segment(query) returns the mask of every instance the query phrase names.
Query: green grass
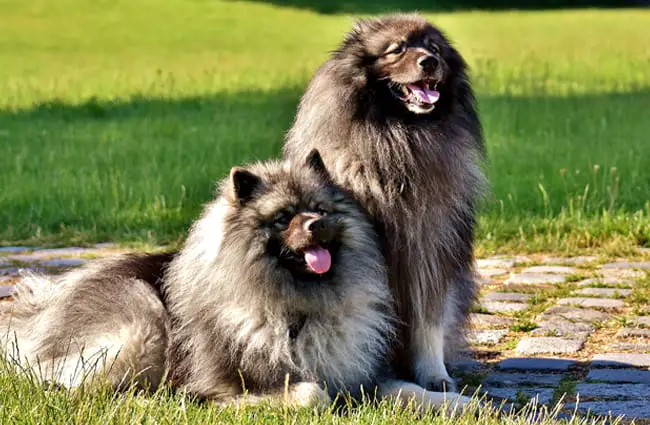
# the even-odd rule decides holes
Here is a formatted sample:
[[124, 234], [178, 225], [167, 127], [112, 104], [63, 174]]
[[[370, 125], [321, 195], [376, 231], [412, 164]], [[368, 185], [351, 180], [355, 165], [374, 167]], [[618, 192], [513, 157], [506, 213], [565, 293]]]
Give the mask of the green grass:
[[[233, 165], [277, 155], [302, 91], [313, 72], [350, 26], [350, 17], [262, 3], [176, 0], [92, 1], [0, 0], [0, 243], [79, 243], [109, 240], [125, 242], [165, 243], [179, 240], [204, 203], [212, 196], [216, 181]], [[650, 245], [650, 120], [646, 119], [650, 102], [650, 10], [570, 10], [541, 12], [473, 12], [428, 14], [451, 36], [471, 64], [488, 146], [488, 173], [493, 189], [482, 210], [479, 233], [479, 251], [561, 249], [607, 247], [619, 253], [634, 245]]]
[[115, 394], [107, 387], [69, 391], [39, 384], [14, 370], [5, 363], [0, 364], [0, 422], [10, 424], [102, 424], [247, 424], [297, 424], [316, 423], [322, 425], [373, 424], [379, 425], [410, 424], [423, 424], [440, 425], [452, 423], [460, 425], [528, 425], [532, 415], [542, 418], [537, 424], [599, 425], [605, 421], [591, 421], [585, 418], [575, 418], [568, 420], [557, 420], [554, 412], [531, 405], [516, 413], [499, 412], [501, 404], [489, 403], [477, 411], [478, 402], [472, 409], [451, 418], [448, 412], [440, 411], [419, 415], [412, 406], [400, 407], [385, 401], [378, 405], [364, 404], [347, 412], [338, 413], [332, 408], [320, 411], [309, 409], [280, 409], [265, 405], [240, 409], [229, 407], [224, 408], [208, 403], [201, 404], [181, 394], [162, 389], [151, 395], [139, 394], [135, 391]]

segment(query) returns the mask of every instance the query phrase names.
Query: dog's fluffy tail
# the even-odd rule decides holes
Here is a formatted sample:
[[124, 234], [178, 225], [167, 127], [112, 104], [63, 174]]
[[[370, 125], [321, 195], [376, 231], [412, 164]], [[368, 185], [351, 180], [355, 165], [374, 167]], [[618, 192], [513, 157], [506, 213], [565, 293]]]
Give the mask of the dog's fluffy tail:
[[15, 287], [13, 294], [15, 301], [6, 305], [0, 312], [0, 343], [5, 354], [11, 357], [18, 355], [18, 347], [27, 351], [32, 344], [30, 334], [39, 324], [39, 317], [52, 299], [56, 282], [45, 276], [29, 273], [24, 276]]
[[167, 261], [167, 257], [155, 255], [131, 255], [96, 261], [85, 267], [52, 278], [35, 274], [25, 275], [16, 286], [13, 305], [0, 314], [0, 347], [8, 364], [30, 371], [37, 380], [52, 381], [67, 387], [77, 387], [90, 376], [107, 377], [112, 385], [120, 387], [133, 378], [148, 386], [157, 386], [164, 372], [168, 322], [165, 307], [155, 282]]

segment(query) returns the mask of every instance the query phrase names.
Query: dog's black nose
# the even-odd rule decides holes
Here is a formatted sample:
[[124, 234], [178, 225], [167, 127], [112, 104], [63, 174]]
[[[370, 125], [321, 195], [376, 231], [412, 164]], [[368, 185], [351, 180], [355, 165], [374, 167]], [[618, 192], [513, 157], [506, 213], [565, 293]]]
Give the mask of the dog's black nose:
[[326, 228], [326, 224], [324, 219], [314, 219], [309, 222], [308, 226], [308, 230], [313, 233], [321, 232], [322, 231]]
[[310, 220], [309, 222], [305, 223], [305, 230], [311, 233], [312, 238], [315, 242], [324, 243], [330, 242], [336, 238], [337, 232], [337, 226], [333, 223], [327, 218], [323, 217]]
[[427, 71], [435, 70], [439, 63], [439, 61], [435, 56], [431, 55], [426, 55], [420, 57], [417, 62], [420, 67]]

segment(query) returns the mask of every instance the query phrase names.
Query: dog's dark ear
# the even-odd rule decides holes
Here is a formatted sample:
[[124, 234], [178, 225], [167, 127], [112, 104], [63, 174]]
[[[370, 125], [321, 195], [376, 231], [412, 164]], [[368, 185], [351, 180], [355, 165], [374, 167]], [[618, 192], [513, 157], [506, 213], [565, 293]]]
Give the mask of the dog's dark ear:
[[318, 150], [314, 148], [307, 157], [306, 162], [307, 166], [321, 176], [321, 177], [329, 182], [333, 181], [332, 180], [331, 176], [326, 167]]
[[252, 199], [254, 191], [262, 185], [262, 181], [260, 177], [245, 169], [240, 167], [233, 167], [230, 172], [231, 192], [234, 198], [242, 204]]

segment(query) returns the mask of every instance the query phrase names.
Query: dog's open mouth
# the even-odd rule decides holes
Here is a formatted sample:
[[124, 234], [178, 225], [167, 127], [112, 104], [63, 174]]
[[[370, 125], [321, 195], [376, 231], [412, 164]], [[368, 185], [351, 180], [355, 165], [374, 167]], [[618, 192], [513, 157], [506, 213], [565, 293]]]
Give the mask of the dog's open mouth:
[[436, 80], [429, 79], [422, 80], [407, 84], [400, 84], [395, 82], [391, 82], [390, 86], [392, 94], [402, 101], [410, 111], [417, 113], [427, 113], [434, 109], [436, 102], [440, 99], [440, 94], [437, 90], [438, 83]]
[[330, 270], [332, 263], [332, 258], [329, 250], [325, 248], [319, 246], [315, 246], [303, 250], [304, 258], [307, 268], [312, 272], [321, 275], [326, 273]]

